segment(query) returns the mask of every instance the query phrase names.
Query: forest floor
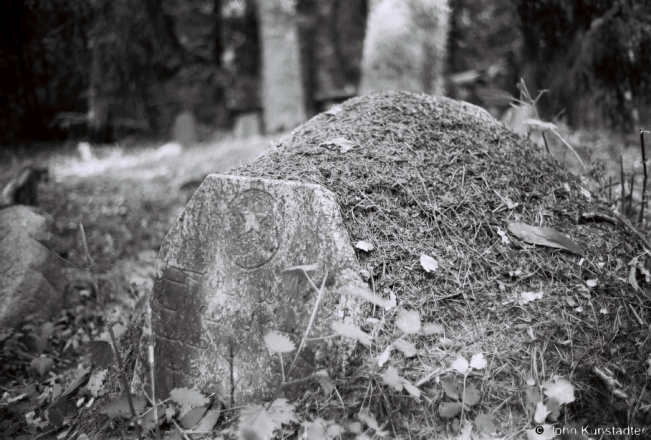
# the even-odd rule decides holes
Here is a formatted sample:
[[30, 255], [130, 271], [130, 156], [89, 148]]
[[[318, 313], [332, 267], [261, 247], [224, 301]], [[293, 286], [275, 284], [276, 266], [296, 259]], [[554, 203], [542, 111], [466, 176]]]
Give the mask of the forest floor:
[[[208, 173], [226, 173], [235, 166], [252, 161], [271, 146], [278, 137], [262, 137], [244, 141], [226, 139], [214, 144], [202, 144], [176, 155], [161, 155], [155, 145], [126, 149], [113, 145], [93, 148], [94, 159], [84, 162], [79, 158], [75, 145], [62, 145], [34, 150], [0, 151], [0, 187], [25, 164], [49, 166], [50, 182], [39, 187], [40, 208], [54, 218], [54, 251], [76, 264], [83, 264], [83, 256], [77, 224], [83, 224], [93, 259], [112, 261], [112, 266], [100, 276], [100, 285], [110, 304], [109, 318], [127, 327], [134, 316], [134, 312], [145, 299], [152, 287], [158, 250], [167, 232], [181, 213], [191, 193], [181, 191], [180, 187], [187, 182], [200, 181]], [[72, 286], [66, 294], [66, 307], [51, 323], [27, 321], [21, 330], [0, 332], [2, 375], [0, 390], [5, 393], [0, 401], [0, 437], [5, 438], [53, 438], [62, 431], [55, 430], [45, 418], [45, 410], [58, 392], [52, 384], [70, 382], [81, 375], [79, 346], [103, 334], [103, 319], [88, 274], [74, 269], [68, 269]], [[629, 146], [612, 136], [590, 133], [568, 134], [568, 138], [597, 180], [591, 180], [592, 189], [607, 195], [609, 178], [619, 183], [619, 155], [623, 157], [624, 171], [636, 173], [641, 184], [641, 162], [638, 144]], [[552, 155], [571, 169], [581, 174], [588, 174], [569, 150], [554, 139], [550, 142]], [[34, 362], [34, 341], [44, 337], [45, 327], [47, 344], [38, 350], [55, 360], [44, 369]], [[612, 200], [618, 200], [618, 188], [613, 186]], [[192, 191], [197, 185], [189, 184]]]

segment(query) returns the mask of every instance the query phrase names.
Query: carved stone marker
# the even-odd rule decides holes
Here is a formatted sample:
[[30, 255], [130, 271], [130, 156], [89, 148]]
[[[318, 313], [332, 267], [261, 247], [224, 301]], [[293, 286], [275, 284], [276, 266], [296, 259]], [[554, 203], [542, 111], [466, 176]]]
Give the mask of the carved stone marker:
[[[166, 399], [173, 388], [195, 386], [204, 391], [213, 392], [225, 403], [235, 405], [271, 398], [281, 378], [279, 357], [266, 349], [263, 338], [272, 329], [288, 336], [298, 347], [318, 294], [305, 280], [296, 285], [280, 273], [288, 267], [318, 263], [318, 270], [309, 273], [318, 287], [325, 276], [329, 290], [345, 285], [361, 285], [358, 265], [333, 194], [319, 185], [212, 174], [208, 176], [166, 238], [160, 252], [156, 279], [151, 301], [153, 330], [155, 335], [156, 383], [158, 397]], [[338, 338], [308, 344], [292, 379], [301, 378], [324, 366], [340, 365], [355, 344]], [[330, 321], [350, 319], [358, 323], [360, 314], [358, 301], [326, 291], [310, 338], [333, 334]], [[283, 356], [285, 374], [294, 354], [290, 353]], [[139, 366], [141, 379], [147, 376], [144, 368]]]

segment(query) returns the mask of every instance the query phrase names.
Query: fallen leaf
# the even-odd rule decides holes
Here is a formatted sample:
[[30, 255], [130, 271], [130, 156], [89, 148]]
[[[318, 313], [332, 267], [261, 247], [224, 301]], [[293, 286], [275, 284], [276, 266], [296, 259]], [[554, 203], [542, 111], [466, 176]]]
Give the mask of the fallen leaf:
[[550, 412], [542, 401], [541, 401], [536, 404], [536, 408], [534, 414], [534, 420], [537, 424], [541, 424], [546, 420], [547, 416]]
[[346, 337], [350, 338], [355, 339], [364, 345], [369, 346], [371, 345], [371, 337], [366, 333], [357, 327], [351, 324], [341, 322], [333, 321], [331, 324], [331, 328], [338, 333]]
[[414, 310], [409, 311], [402, 308], [398, 314], [395, 321], [395, 325], [406, 334], [411, 334], [419, 332], [421, 328], [421, 324], [420, 315], [418, 311]]
[[470, 362], [470, 367], [471, 367], [478, 370], [486, 367], [487, 363], [482, 353], [478, 353], [478, 354], [473, 355]]
[[543, 386], [544, 390], [546, 396], [555, 398], [560, 404], [564, 404], [572, 402], [575, 400], [574, 392], [574, 388], [572, 384], [567, 380], [562, 378], [558, 378], [547, 381]]
[[448, 419], [457, 416], [461, 411], [461, 403], [457, 402], [443, 402], [439, 408], [439, 415], [444, 418]]
[[583, 255], [582, 249], [566, 236], [553, 229], [540, 227], [531, 226], [521, 222], [509, 222], [508, 227], [509, 231], [527, 243], [546, 246], [554, 248], [563, 249], [579, 255]]
[[401, 338], [394, 341], [392, 345], [398, 350], [403, 353], [403, 355], [407, 358], [413, 357], [417, 354], [417, 350], [414, 344]]
[[170, 393], [171, 400], [172, 400], [180, 405], [186, 405], [192, 407], [197, 407], [209, 404], [210, 399], [204, 396], [199, 390], [195, 389], [190, 389], [183, 387], [173, 389]]
[[[111, 418], [123, 417], [124, 418], [130, 418], [131, 414], [126, 396], [120, 396], [104, 404], [99, 411], [100, 413], [105, 414]], [[146, 407], [146, 399], [142, 396], [132, 396], [132, 401], [136, 414], [138, 414]]]
[[354, 246], [357, 248], [366, 251], [364, 252], [369, 252], [373, 250], [374, 248], [373, 244], [363, 241], [358, 241], [356, 245]]
[[468, 370], [469, 364], [467, 360], [462, 356], [460, 356], [452, 363], [451, 368], [459, 372], [460, 373], [465, 375]]
[[429, 272], [434, 271], [438, 269], [438, 262], [433, 258], [427, 255], [423, 254], [420, 258], [420, 263], [423, 268], [426, 272]]
[[353, 148], [357, 147], [358, 145], [351, 141], [345, 138], [336, 138], [319, 144], [319, 145], [327, 148], [332, 149], [332, 147], [340, 147], [340, 153], [345, 153]]
[[530, 302], [540, 299], [542, 299], [543, 295], [543, 291], [540, 291], [536, 292], [522, 292], [521, 294], [521, 298], [519, 301], [520, 304], [527, 304]]

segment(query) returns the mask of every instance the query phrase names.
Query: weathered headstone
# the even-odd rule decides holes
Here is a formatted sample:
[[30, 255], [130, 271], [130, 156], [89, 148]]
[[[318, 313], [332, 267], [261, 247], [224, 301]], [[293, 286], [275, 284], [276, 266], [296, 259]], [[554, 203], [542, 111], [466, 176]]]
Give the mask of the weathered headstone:
[[48, 232], [50, 220], [27, 206], [18, 205], [0, 210], [0, 328], [17, 326], [28, 314], [35, 314], [47, 319], [59, 311], [62, 303], [65, 280], [58, 259], [32, 237], [39, 237]]
[[[269, 331], [276, 330], [287, 336], [298, 346], [311, 314], [318, 293], [304, 281], [296, 285], [280, 274], [283, 270], [296, 265], [318, 264], [318, 269], [310, 274], [318, 286], [326, 276], [325, 287], [332, 288], [347, 285], [360, 285], [359, 269], [333, 194], [318, 185], [211, 174], [207, 177], [167, 236], [160, 252], [156, 279], [151, 301], [153, 330], [155, 335], [156, 383], [158, 397], [165, 398], [176, 387], [194, 387], [215, 393], [221, 401], [234, 405], [271, 398], [282, 375], [278, 355], [272, 355], [265, 346], [263, 338]], [[323, 365], [341, 365], [354, 344], [348, 341], [329, 339], [316, 345], [309, 343], [292, 378], [301, 378]], [[347, 297], [325, 293], [310, 337], [331, 335], [330, 321], [359, 318], [358, 302]], [[294, 354], [285, 357], [285, 373]], [[137, 377], [147, 378], [142, 368]]]
[[372, 3], [372, 8], [367, 21], [367, 29], [364, 44], [362, 65], [361, 94], [386, 91], [399, 91], [422, 92], [441, 96], [444, 91], [443, 76], [446, 60], [450, 10], [447, 0], [377, 0]]
[[173, 137], [175, 142], [185, 148], [189, 148], [195, 145], [197, 141], [196, 124], [193, 114], [189, 111], [185, 110], [176, 117], [173, 129]]

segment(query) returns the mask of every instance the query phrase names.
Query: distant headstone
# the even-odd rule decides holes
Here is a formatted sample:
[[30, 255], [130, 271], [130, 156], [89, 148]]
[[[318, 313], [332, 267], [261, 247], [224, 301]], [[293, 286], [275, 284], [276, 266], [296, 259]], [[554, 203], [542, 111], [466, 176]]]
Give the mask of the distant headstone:
[[[358, 265], [333, 194], [319, 185], [212, 174], [208, 176], [164, 241], [160, 252], [156, 279], [151, 301], [153, 331], [155, 335], [156, 387], [159, 398], [166, 398], [174, 388], [194, 387], [213, 393], [226, 404], [237, 405], [271, 398], [282, 376], [277, 354], [271, 355], [262, 338], [272, 329], [290, 338], [297, 346], [307, 325], [318, 293], [304, 280], [296, 285], [280, 273], [289, 267], [317, 263], [318, 269], [310, 274], [318, 286], [326, 276], [325, 286], [330, 290], [345, 285], [361, 285]], [[355, 346], [347, 339], [327, 339], [316, 343], [309, 343], [292, 378], [303, 378], [324, 365], [341, 365]], [[334, 320], [359, 322], [358, 301], [329, 292], [324, 295], [310, 338], [333, 334], [329, 324]], [[147, 380], [146, 361], [138, 369], [136, 380]], [[285, 356], [285, 374], [294, 353]]]
[[90, 143], [86, 142], [79, 142], [78, 145], [78, 151], [80, 155], [81, 160], [84, 162], [88, 162], [94, 159], [93, 153], [92, 152]]
[[18, 205], [9, 207], [0, 211], [0, 328], [15, 327], [29, 314], [36, 314], [46, 319], [58, 313], [62, 304], [65, 279], [58, 259], [32, 237], [40, 238], [48, 232], [50, 220], [27, 206]]
[[195, 145], [197, 141], [196, 124], [193, 114], [189, 111], [185, 110], [179, 114], [176, 118], [173, 129], [173, 135], [174, 141], [185, 148], [189, 148]]
[[252, 137], [261, 135], [261, 118], [259, 112], [248, 112], [237, 116], [234, 128], [234, 137], [237, 139], [246, 139]]
[[386, 91], [401, 91], [420, 92], [437, 95], [442, 95], [444, 91], [444, 81], [443, 77], [446, 61], [450, 11], [448, 0], [376, 0], [371, 2], [372, 8], [367, 20], [367, 27], [363, 50], [362, 75], [360, 90], [361, 94]]

